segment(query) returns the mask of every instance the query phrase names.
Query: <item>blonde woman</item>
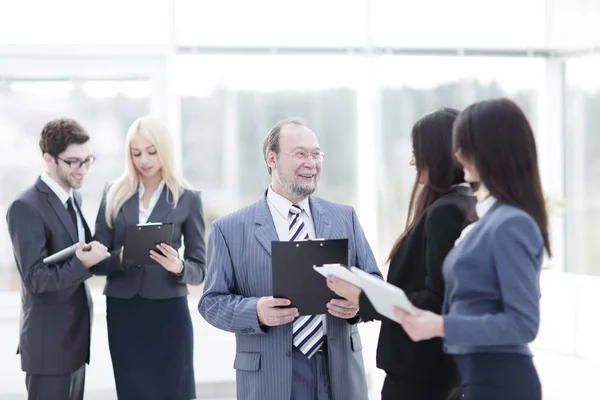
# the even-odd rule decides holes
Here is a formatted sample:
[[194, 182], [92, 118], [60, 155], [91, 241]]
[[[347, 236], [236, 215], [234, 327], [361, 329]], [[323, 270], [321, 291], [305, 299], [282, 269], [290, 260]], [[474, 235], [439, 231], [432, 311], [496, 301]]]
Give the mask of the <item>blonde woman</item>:
[[[157, 118], [143, 117], [133, 122], [126, 136], [127, 163], [123, 175], [106, 189], [96, 222], [96, 239], [108, 247], [112, 257], [96, 267], [94, 274], [108, 276], [104, 292], [107, 298], [107, 322], [109, 343], [118, 397], [121, 400], [155, 399], [188, 400], [196, 398], [193, 362], [193, 332], [187, 300], [187, 284], [200, 285], [205, 277], [205, 249], [203, 212], [199, 194], [191, 190], [185, 180], [175, 172], [171, 137], [166, 127]], [[152, 264], [129, 268], [122, 267], [122, 250], [127, 226], [150, 222], [173, 223], [172, 247], [166, 244], [157, 245], [159, 252], [151, 252]], [[183, 240], [185, 250], [183, 260], [177, 254]]]

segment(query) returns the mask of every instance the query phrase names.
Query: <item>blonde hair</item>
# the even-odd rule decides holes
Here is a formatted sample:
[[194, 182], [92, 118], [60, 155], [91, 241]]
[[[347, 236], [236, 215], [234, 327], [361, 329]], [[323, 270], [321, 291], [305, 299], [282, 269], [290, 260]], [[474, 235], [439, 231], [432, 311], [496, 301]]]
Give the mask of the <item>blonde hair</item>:
[[126, 137], [126, 166], [122, 176], [111, 185], [106, 196], [105, 218], [109, 227], [113, 228], [113, 222], [118, 212], [125, 202], [138, 191], [140, 182], [140, 175], [135, 167], [131, 152], [131, 142], [136, 135], [140, 135], [155, 147], [162, 166], [161, 172], [162, 178], [173, 197], [173, 207], [175, 207], [184, 189], [190, 189], [191, 185], [179, 174], [175, 171], [173, 146], [170, 134], [166, 126], [157, 118], [149, 116], [145, 116], [134, 121], [129, 128]]

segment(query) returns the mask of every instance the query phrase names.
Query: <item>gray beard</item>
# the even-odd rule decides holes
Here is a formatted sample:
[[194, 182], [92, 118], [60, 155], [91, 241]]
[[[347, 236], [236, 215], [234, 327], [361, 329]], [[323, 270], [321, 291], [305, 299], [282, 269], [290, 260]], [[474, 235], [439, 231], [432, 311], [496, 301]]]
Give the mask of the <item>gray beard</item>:
[[286, 191], [296, 197], [307, 197], [313, 194], [316, 190], [318, 186], [318, 179], [316, 178], [310, 182], [303, 182], [297, 177], [291, 182], [284, 181], [277, 173], [277, 180], [280, 185], [286, 189]]

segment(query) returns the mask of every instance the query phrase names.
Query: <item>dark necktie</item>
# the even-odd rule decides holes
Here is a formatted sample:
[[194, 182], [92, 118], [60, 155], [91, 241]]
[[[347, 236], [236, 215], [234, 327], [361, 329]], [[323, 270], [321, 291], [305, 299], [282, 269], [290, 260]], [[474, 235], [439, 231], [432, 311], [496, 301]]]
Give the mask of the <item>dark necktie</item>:
[[74, 224], [75, 229], [77, 233], [77, 236], [79, 236], [79, 233], [77, 221], [77, 215], [74, 207], [72, 198], [70, 196], [67, 202], [67, 210]]

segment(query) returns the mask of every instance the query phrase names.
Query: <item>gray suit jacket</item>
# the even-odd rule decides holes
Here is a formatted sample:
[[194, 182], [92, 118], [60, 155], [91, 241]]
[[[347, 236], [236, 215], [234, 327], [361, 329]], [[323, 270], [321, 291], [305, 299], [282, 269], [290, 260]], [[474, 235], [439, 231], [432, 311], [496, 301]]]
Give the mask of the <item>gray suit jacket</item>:
[[[65, 374], [73, 372], [89, 361], [90, 330], [93, 313], [92, 300], [85, 280], [91, 277], [92, 273], [83, 266], [76, 257], [55, 265], [46, 265], [41, 261], [47, 256], [78, 242], [78, 235], [66, 208], [55, 194], [42, 180], [38, 179], [35, 184], [18, 197], [10, 206], [7, 213], [7, 221], [17, 267], [21, 277], [22, 306], [20, 321], [19, 349], [22, 369], [30, 374], [51, 375]], [[80, 210], [81, 195], [74, 191], [75, 203]], [[81, 216], [89, 241], [89, 230], [81, 212]]]
[[185, 190], [179, 199], [177, 206], [173, 207], [171, 195], [166, 185], [149, 218], [149, 222], [173, 223], [172, 247], [177, 250], [181, 247], [183, 234], [185, 247], [184, 256], [184, 270], [181, 276], [173, 275], [158, 264], [151, 264], [140, 267], [122, 268], [120, 261], [120, 251], [124, 243], [127, 226], [139, 224], [139, 199], [137, 193], [125, 202], [119, 211], [111, 228], [106, 224], [105, 213], [107, 185], [103, 196], [96, 222], [95, 239], [105, 245], [111, 253], [111, 257], [93, 268], [93, 274], [107, 276], [104, 294], [111, 297], [128, 299], [138, 294], [147, 299], [162, 299], [187, 296], [188, 292], [187, 284], [200, 285], [205, 277], [205, 247], [204, 234], [205, 226], [200, 196], [199, 192]]
[[[236, 334], [236, 354], [234, 366], [237, 372], [237, 399], [252, 400], [279, 400], [290, 399], [292, 374], [292, 324], [261, 329], [258, 321], [256, 308], [259, 297], [272, 295], [271, 262], [271, 242], [279, 241], [265, 195], [258, 202], [215, 221], [209, 241], [209, 266], [204, 292], [199, 303], [199, 312], [213, 326]], [[360, 336], [354, 321], [348, 321], [327, 315], [327, 330], [329, 369], [333, 400], [363, 400], [368, 399]], [[375, 275], [381, 277], [371, 250], [352, 207], [334, 203], [311, 196], [310, 205], [317, 237], [326, 239], [349, 238], [349, 263]]]

